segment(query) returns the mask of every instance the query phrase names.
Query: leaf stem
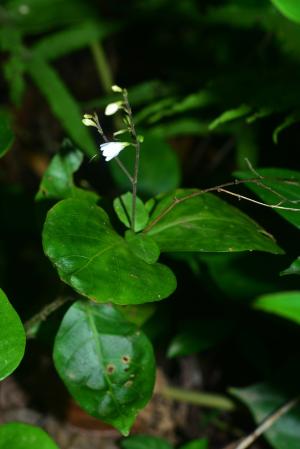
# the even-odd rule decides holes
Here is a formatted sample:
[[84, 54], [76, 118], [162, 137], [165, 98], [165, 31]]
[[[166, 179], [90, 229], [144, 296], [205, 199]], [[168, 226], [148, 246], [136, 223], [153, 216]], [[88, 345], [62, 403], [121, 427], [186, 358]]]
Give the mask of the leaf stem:
[[183, 389], [169, 386], [165, 386], [160, 393], [164, 396], [164, 397], [178, 401], [205, 407], [219, 409], [227, 411], [232, 411], [236, 409], [236, 404], [229, 398], [225, 396], [213, 393], [200, 392], [196, 391]]
[[50, 315], [61, 307], [68, 302], [74, 299], [74, 297], [66, 296], [61, 296], [57, 298], [54, 301], [49, 304], [48, 304], [39, 312], [30, 319], [29, 320], [25, 322], [24, 326], [26, 333], [27, 338], [33, 338], [34, 334], [34, 328], [39, 324], [46, 320], [48, 317]]

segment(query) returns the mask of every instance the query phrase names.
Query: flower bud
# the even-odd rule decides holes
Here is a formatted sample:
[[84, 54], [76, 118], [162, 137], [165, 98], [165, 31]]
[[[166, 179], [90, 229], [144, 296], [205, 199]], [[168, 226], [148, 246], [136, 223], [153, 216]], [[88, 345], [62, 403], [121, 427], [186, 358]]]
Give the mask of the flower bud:
[[123, 91], [123, 89], [117, 85], [113, 85], [111, 88], [113, 92], [115, 92], [122, 93]]

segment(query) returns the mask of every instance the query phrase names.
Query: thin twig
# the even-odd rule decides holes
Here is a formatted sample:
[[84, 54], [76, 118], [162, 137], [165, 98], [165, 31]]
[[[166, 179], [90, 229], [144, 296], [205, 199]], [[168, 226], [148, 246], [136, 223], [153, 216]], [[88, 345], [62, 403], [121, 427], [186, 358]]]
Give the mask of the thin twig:
[[278, 203], [273, 205], [269, 205], [263, 202], [258, 201], [254, 199], [250, 198], [234, 192], [221, 188], [220, 188], [216, 191], [225, 193], [238, 198], [239, 200], [243, 199], [261, 206], [268, 207], [274, 209], [281, 209], [291, 211], [296, 211], [300, 212], [300, 209], [287, 207], [281, 205], [283, 204], [285, 200], [283, 200]]
[[25, 322], [24, 326], [26, 333], [27, 338], [31, 338], [32, 336], [32, 332], [35, 326], [40, 323], [46, 320], [48, 317], [50, 315], [57, 310], [62, 306], [68, 302], [75, 299], [73, 298], [75, 297], [64, 296], [60, 296], [52, 302], [51, 303], [46, 305], [42, 310], [32, 317], [32, 318]]
[[[294, 201], [287, 198], [282, 197], [282, 202], [275, 204], [271, 204], [262, 203], [251, 198], [240, 195], [233, 192], [228, 191], [224, 188], [249, 183], [253, 183], [257, 185], [262, 188], [266, 187], [270, 191], [270, 186], [265, 186], [261, 181], [261, 176], [259, 179], [255, 178], [243, 179], [240, 180], [236, 179], [234, 181], [225, 183], [220, 185], [201, 190], [198, 190], [181, 198], [174, 197], [173, 202], [162, 211], [155, 219], [151, 221], [148, 225], [143, 231], [144, 233], [148, 232], [161, 220], [177, 205], [183, 202], [198, 196], [211, 192], [221, 192], [222, 190], [226, 193], [257, 204], [266, 207], [274, 209], [280, 209], [289, 211], [300, 212], [299, 208], [286, 207], [281, 205], [284, 202], [289, 203], [293, 203], [298, 202], [298, 200]], [[280, 179], [274, 179], [274, 181], [281, 182], [288, 182], [288, 180]], [[271, 190], [275, 195], [276, 191]], [[264, 177], [263, 179], [268, 180]]]
[[297, 397], [287, 402], [278, 409], [272, 414], [269, 416], [250, 434], [239, 443], [237, 445], [235, 449], [245, 449], [252, 445], [258, 438], [272, 426], [274, 425], [276, 421], [298, 404], [299, 404], [300, 397]]

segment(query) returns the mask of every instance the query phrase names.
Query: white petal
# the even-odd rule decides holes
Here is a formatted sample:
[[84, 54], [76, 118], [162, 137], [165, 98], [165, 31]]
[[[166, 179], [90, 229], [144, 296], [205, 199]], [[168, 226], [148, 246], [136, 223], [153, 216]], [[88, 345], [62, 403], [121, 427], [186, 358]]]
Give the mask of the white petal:
[[100, 149], [106, 161], [109, 161], [117, 156], [125, 147], [129, 145], [129, 143], [125, 142], [108, 142], [101, 145], [100, 144]]
[[121, 106], [121, 102], [115, 102], [107, 105], [105, 109], [105, 115], [107, 115], [107, 116], [115, 114], [120, 108]]

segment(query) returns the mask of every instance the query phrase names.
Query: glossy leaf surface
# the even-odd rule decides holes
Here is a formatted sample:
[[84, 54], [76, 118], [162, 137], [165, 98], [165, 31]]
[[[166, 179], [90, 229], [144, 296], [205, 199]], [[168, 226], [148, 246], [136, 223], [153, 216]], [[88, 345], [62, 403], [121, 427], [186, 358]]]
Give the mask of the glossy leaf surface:
[[128, 244], [131, 251], [140, 258], [146, 262], [151, 264], [156, 262], [160, 255], [160, 250], [157, 244], [151, 237], [146, 234], [136, 234], [130, 231], [126, 231], [125, 238]]
[[263, 295], [253, 302], [253, 306], [257, 309], [267, 312], [272, 313], [291, 320], [296, 322], [300, 325], [300, 291], [291, 291], [289, 292], [280, 292], [267, 295]]
[[16, 422], [0, 425], [0, 449], [58, 449], [58, 447], [55, 443], [45, 431], [38, 427], [32, 425]]
[[26, 340], [24, 328], [18, 315], [9, 302], [4, 292], [0, 288], [0, 380], [2, 380], [11, 374], [16, 369], [23, 357], [25, 349], [25, 342]]
[[56, 267], [62, 280], [70, 285], [81, 294], [99, 302], [112, 302], [118, 304], [138, 304], [160, 300], [170, 295], [176, 287], [176, 280], [170, 269], [161, 264], [148, 264], [138, 257], [131, 251], [127, 242], [115, 232], [111, 226], [107, 215], [103, 209], [87, 201], [68, 199], [57, 204], [48, 213], [43, 232], [43, 243], [45, 252]]
[[155, 378], [155, 362], [151, 343], [147, 338], [136, 326], [125, 319], [123, 315], [114, 306], [97, 304], [87, 301], [79, 301], [72, 305], [65, 315], [55, 340], [54, 353], [54, 361], [57, 370], [71, 394], [81, 407], [90, 414], [116, 427], [125, 435], [127, 435], [140, 409], [144, 407], [151, 397]]
[[[113, 203], [114, 209], [117, 215], [120, 220], [125, 226], [129, 228], [131, 227], [132, 213], [132, 197], [133, 197], [131, 192], [128, 192], [116, 198]], [[146, 225], [148, 221], [149, 216], [144, 204], [141, 199], [137, 197], [136, 200], [135, 230], [135, 232], [141, 231]]]
[[278, 254], [283, 253], [270, 235], [249, 217], [234, 207], [212, 194], [200, 194], [190, 198], [189, 196], [200, 191], [185, 189], [180, 189], [159, 199], [151, 214], [148, 226], [145, 230], [158, 244], [162, 252], [179, 251], [222, 252], [230, 252], [252, 250], [264, 251]]
[[[288, 207], [299, 210], [299, 211], [292, 211], [281, 209], [272, 209], [277, 213], [299, 229], [300, 227], [300, 172], [279, 168], [264, 168], [254, 170], [262, 177], [259, 181], [267, 187], [265, 188], [261, 187], [253, 183], [247, 183], [247, 187], [255, 193], [261, 200], [267, 204], [272, 205], [278, 204], [284, 207]], [[243, 179], [254, 178], [253, 173], [249, 171], [244, 171], [235, 173], [239, 178]]]

